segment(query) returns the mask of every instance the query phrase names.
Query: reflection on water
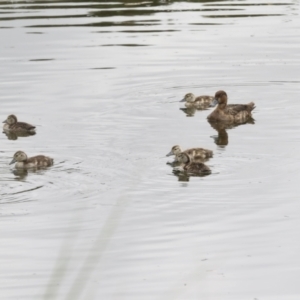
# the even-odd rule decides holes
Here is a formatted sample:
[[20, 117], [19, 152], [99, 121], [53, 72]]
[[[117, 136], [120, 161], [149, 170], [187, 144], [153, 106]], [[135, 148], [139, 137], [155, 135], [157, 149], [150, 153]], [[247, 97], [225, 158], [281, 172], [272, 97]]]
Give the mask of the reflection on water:
[[20, 137], [27, 137], [37, 134], [34, 132], [27, 132], [21, 131], [13, 132], [8, 130], [4, 130], [3, 133], [4, 134], [7, 136], [7, 139], [12, 140], [17, 140], [19, 136]]
[[216, 145], [223, 147], [228, 145], [228, 143], [229, 143], [227, 130], [230, 129], [232, 129], [239, 126], [247, 124], [255, 124], [255, 120], [252, 118], [251, 118], [247, 120], [247, 122], [240, 124], [229, 123], [229, 124], [221, 122], [215, 122], [207, 120], [210, 124], [212, 128], [214, 128], [217, 132], [218, 133], [217, 136], [212, 136]]
[[24, 169], [15, 169], [11, 172], [17, 177], [13, 178], [16, 180], [22, 180], [26, 178], [29, 174], [44, 175], [45, 172], [51, 168], [48, 167], [32, 167], [34, 168]]
[[15, 169], [14, 168], [13, 173], [16, 177], [15, 176], [15, 180], [22, 180], [26, 179], [26, 178], [28, 174], [28, 170], [26, 169]]
[[205, 177], [211, 175], [211, 172], [208, 172], [200, 174], [196, 174], [184, 171], [184, 170], [179, 168], [175, 168], [174, 170], [173, 168], [173, 173], [178, 179], [178, 181], [184, 182], [188, 182], [190, 179], [190, 177]]
[[190, 175], [186, 174], [187, 173], [176, 171], [176, 170], [174, 171], [173, 169], [173, 174], [177, 177], [179, 182], [189, 182], [190, 178]]
[[206, 108], [201, 108], [189, 107], [187, 108], [180, 108], [180, 110], [184, 112], [186, 115], [186, 117], [193, 117], [197, 111], [208, 111], [208, 110], [207, 106]]
[[[296, 300], [300, 290], [295, 278], [299, 277], [298, 233], [300, 226], [298, 175], [299, 133], [298, 103], [299, 83], [299, 34], [299, 1], [263, 1], [259, 0], [231, 1], [79, 1], [63, 0], [34, 1], [0, 1], [1, 71], [1, 113], [3, 118], [12, 113], [20, 114], [40, 125], [38, 134], [30, 138], [20, 138], [1, 135], [0, 175], [1, 295], [4, 300], [21, 299], [39, 300], [80, 299], [138, 300], [167, 299], [215, 300], [272, 299]], [[211, 93], [221, 89], [229, 91], [233, 103], [245, 103], [245, 99], [254, 101], [257, 107], [254, 112], [256, 124], [236, 127], [208, 123], [206, 119], [211, 110], [179, 109], [178, 99], [188, 91]], [[214, 156], [207, 164], [214, 173], [201, 178], [182, 173], [174, 175], [165, 163], [165, 149], [177, 143], [193, 147], [198, 145], [214, 151]], [[49, 154], [57, 162], [47, 170], [14, 170], [8, 164], [13, 154], [20, 149], [33, 154]], [[216, 133], [215, 143], [210, 137]]]
[[[47, 1], [47, 4], [36, 1], [26, 2], [28, 1], [3, 1], [0, 8], [2, 16], [0, 19], [3, 22], [18, 21], [32, 21], [37, 24], [25, 25], [28, 28], [67, 27], [71, 26], [90, 27], [100, 27], [159, 26], [162, 22], [160, 15], [166, 13], [171, 15], [180, 12], [181, 14], [198, 13], [202, 13], [204, 18], [232, 18], [253, 17], [282, 16], [283, 14], [274, 13], [270, 11], [267, 13], [251, 13], [245, 9], [258, 5], [271, 7], [277, 5], [287, 6], [287, 3], [252, 3], [226, 4], [224, 0], [216, 1], [211, 0], [207, 1], [189, 1], [190, 8], [186, 8], [182, 6], [181, 1], [123, 1], [103, 3], [97, 3], [90, 2], [86, 3], [78, 1]], [[190, 25], [220, 25], [220, 23], [194, 22]], [[170, 30], [158, 30], [155, 28], [154, 32], [167, 32]], [[138, 20], [121, 20], [124, 19], [138, 18], [143, 18]], [[149, 20], [148, 17], [152, 18], [154, 15], [159, 18]], [[46, 20], [43, 25], [38, 21]], [[109, 21], [105, 21], [114, 18], [117, 20]], [[210, 12], [217, 12], [217, 14], [210, 14]], [[1, 28], [14, 28], [6, 26]], [[213, 2], [218, 2], [218, 4], [213, 5]], [[169, 24], [174, 24], [171, 19]], [[235, 11], [244, 12], [238, 14]], [[139, 30], [133, 32], [143, 32]], [[201, 4], [202, 8], [198, 8]]]

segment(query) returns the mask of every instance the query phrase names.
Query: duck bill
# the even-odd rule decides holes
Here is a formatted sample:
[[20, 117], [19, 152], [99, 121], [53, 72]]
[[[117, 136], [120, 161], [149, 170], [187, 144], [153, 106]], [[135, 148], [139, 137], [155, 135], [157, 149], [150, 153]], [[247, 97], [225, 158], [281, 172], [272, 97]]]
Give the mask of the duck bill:
[[1, 123], [7, 123], [7, 120], [6, 120]]
[[178, 102], [185, 102], [185, 99], [183, 99]]
[[8, 164], [10, 165], [16, 162], [15, 158], [13, 158], [11, 162]]
[[215, 98], [214, 98], [210, 105], [210, 107], [216, 107], [214, 106], [218, 105], [218, 100]]
[[171, 152], [173, 151], [169, 152], [166, 156], [168, 157], [169, 156], [175, 155]]

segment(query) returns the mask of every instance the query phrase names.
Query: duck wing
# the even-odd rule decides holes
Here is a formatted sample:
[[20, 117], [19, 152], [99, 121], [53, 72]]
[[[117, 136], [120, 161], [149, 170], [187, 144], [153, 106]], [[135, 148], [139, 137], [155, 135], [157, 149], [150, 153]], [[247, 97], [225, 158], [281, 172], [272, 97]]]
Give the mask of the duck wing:
[[246, 111], [250, 113], [255, 107], [255, 105], [252, 101], [251, 103], [243, 105], [244, 104], [230, 104], [226, 106], [226, 112], [231, 115], [235, 115], [239, 113], [239, 112]]
[[49, 157], [42, 155], [37, 155], [39, 156], [35, 156], [27, 159], [27, 163], [32, 163], [36, 165], [37, 166], [49, 166], [53, 165], [53, 159]]
[[14, 127], [19, 128], [26, 130], [32, 130], [36, 128], [36, 127], [30, 124], [23, 122], [17, 122], [15, 125], [14, 123]]
[[198, 156], [207, 157], [212, 157], [213, 153], [213, 151], [207, 149], [201, 148], [190, 148], [192, 149], [188, 149], [183, 152], [187, 153], [190, 156], [194, 157]]
[[213, 96], [203, 95], [202, 96], [198, 96], [195, 100], [196, 101], [202, 101], [200, 100], [205, 101], [211, 101], [215, 98]]

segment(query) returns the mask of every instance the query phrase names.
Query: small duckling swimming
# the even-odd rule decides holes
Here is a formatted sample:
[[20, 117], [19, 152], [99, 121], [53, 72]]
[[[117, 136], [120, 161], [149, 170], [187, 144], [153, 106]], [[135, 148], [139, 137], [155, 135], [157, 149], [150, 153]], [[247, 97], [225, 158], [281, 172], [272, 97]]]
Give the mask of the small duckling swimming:
[[42, 155], [40, 155], [29, 158], [27, 156], [23, 151], [17, 151], [14, 155], [12, 161], [8, 164], [12, 164], [16, 162], [15, 167], [21, 169], [26, 169], [38, 167], [48, 167], [53, 165], [53, 159], [49, 157]]
[[209, 96], [205, 95], [196, 97], [193, 93], [189, 93], [184, 96], [184, 98], [179, 102], [185, 102], [185, 106], [188, 108], [193, 107], [198, 109], [202, 109], [210, 107], [210, 105], [212, 105], [214, 98], [213, 96]]
[[227, 95], [225, 91], [219, 90], [221, 91], [216, 92], [214, 102], [212, 105], [218, 104], [217, 108], [206, 118], [210, 121], [216, 121], [234, 123], [245, 123], [248, 119], [252, 118], [251, 111], [255, 108], [255, 104], [252, 102], [244, 105], [238, 104], [233, 104], [227, 105]]
[[182, 151], [181, 147], [178, 145], [174, 145], [171, 150], [166, 156], [168, 156], [175, 155], [175, 159], [174, 162], [178, 162], [178, 156], [180, 153], [184, 153], [188, 154], [192, 159], [193, 157], [193, 161], [196, 161], [203, 162], [203, 161], [208, 159], [213, 156], [213, 151], [207, 149], [199, 148], [193, 148]]
[[[193, 160], [187, 153], [183, 152], [178, 155], [178, 160], [182, 165], [183, 171], [196, 175], [207, 175], [211, 173], [211, 172], [210, 168], [203, 163], [199, 162], [198, 163], [193, 161]], [[174, 171], [177, 172], [179, 171], [175, 169]]]
[[17, 117], [14, 115], [9, 115], [5, 121], [2, 123], [6, 123], [3, 125], [3, 129], [7, 131], [21, 132], [22, 131], [24, 132], [35, 133], [35, 126], [32, 125], [24, 122], [18, 122]]

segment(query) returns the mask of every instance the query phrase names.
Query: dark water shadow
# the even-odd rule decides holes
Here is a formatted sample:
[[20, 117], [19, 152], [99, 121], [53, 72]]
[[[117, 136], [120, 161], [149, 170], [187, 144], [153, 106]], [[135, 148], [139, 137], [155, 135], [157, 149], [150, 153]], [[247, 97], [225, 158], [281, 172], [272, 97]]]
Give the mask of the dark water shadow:
[[197, 111], [206, 111], [210, 108], [207, 107], [199, 108], [192, 107], [188, 107], [190, 108], [180, 108], [180, 110], [186, 114], [186, 117], [193, 117]]
[[14, 179], [18, 181], [23, 181], [28, 175], [28, 170], [24, 169], [15, 169], [11, 172], [15, 175], [15, 178]]
[[97, 67], [99, 68], [96, 67], [94, 68], [90, 68], [90, 70], [112, 70], [117, 68], [114, 67]]
[[[240, 3], [231, 3], [227, 4], [225, 3], [223, 4], [222, 2], [221, 6], [225, 7], [226, 6], [244, 6], [275, 6], [279, 6], [294, 5], [294, 3], [268, 3], [270, 2], [262, 3], [242, 3], [238, 2]], [[207, 5], [212, 6], [220, 6], [220, 4], [204, 4], [205, 7]]]
[[[89, 1], [75, 1], [51, 0], [46, 2], [44, 1], [34, 1], [30, 2], [24, 1], [17, 1], [17, 4], [11, 1], [5, 1], [0, 4], [3, 16], [0, 19], [2, 21], [29, 20], [45, 20], [49, 21], [58, 19], [64, 20], [64, 23], [58, 24], [38, 24], [23, 26], [26, 27], [38, 28], [47, 27], [111, 27], [119, 26], [123, 27], [132, 26], [154, 26], [161, 25], [161, 19], [153, 20], [107, 21], [94, 22], [94, 20], [109, 18], [115, 18], [126, 17], [128, 18], [139, 17], [143, 18], [151, 16], [156, 16], [162, 13], [166, 13], [170, 14], [179, 12], [181, 13], [198, 12], [200, 13], [211, 12], [211, 15], [202, 15], [206, 18], [237, 18], [254, 17], [281, 16], [285, 14], [258, 13], [247, 14], [243, 6], [264, 5], [287, 5], [284, 3], [264, 3], [256, 4], [232, 3], [221, 3], [229, 1], [224, 0], [192, 1], [126, 1], [126, 0], [115, 2]], [[173, 8], [172, 5], [177, 2], [188, 2], [202, 4], [203, 8]], [[18, 15], [14, 12], [21, 11], [39, 11], [43, 15]], [[201, 22], [191, 24], [206, 25], [221, 25], [217, 23]], [[48, 14], [52, 10], [58, 10], [65, 12], [62, 14]], [[87, 13], [82, 13], [74, 14], [74, 9], [87, 10]], [[73, 23], [75, 20], [89, 20], [81, 24]], [[218, 5], [213, 3], [218, 1]], [[156, 27], [153, 32], [157, 32]], [[158, 32], [164, 32], [163, 30]]]
[[173, 172], [173, 173], [178, 179], [178, 181], [184, 182], [188, 182], [190, 179], [190, 177], [206, 177], [210, 175], [211, 175], [211, 171], [202, 174], [198, 174], [188, 173], [189, 172], [174, 169]]
[[[197, 156], [193, 158], [193, 161], [196, 163], [204, 163], [210, 160], [213, 157], [204, 158], [200, 156]], [[181, 165], [181, 163], [175, 160], [173, 161], [165, 163], [169, 166], [173, 168], [180, 167]]]
[[180, 165], [180, 163], [174, 160], [175, 161], [167, 162], [166, 164], [171, 167], [173, 168], [181, 166]]
[[241, 18], [256, 17], [260, 17], [277, 16], [284, 16], [284, 14], [230, 14], [232, 15], [226, 14], [228, 15], [207, 15], [202, 17], [209, 18]]
[[56, 59], [51, 58], [41, 58], [39, 59], [30, 59], [29, 61], [33, 62], [37, 62], [52, 61]]
[[4, 134], [6, 135], [9, 140], [17, 140], [19, 136], [20, 137], [27, 137], [32, 136], [36, 134], [35, 132], [31, 133], [25, 132], [13, 132], [4, 130], [3, 133]]
[[208, 121], [208, 122], [211, 126], [213, 128], [216, 130], [218, 134], [215, 136], [211, 136], [214, 140], [215, 144], [223, 148], [229, 144], [229, 137], [227, 131], [228, 129], [232, 129], [239, 126], [247, 124], [255, 124], [255, 120], [252, 118], [241, 124], [230, 123], [214, 122]]
[[46, 172], [45, 171], [49, 169], [49, 167], [33, 167], [35, 168], [25, 169], [13, 169], [12, 172], [13, 173], [15, 177], [14, 180], [18, 181], [26, 179], [26, 178], [29, 174], [33, 174], [42, 175]]

